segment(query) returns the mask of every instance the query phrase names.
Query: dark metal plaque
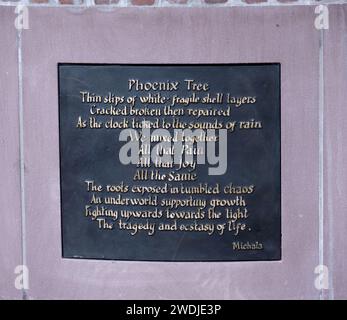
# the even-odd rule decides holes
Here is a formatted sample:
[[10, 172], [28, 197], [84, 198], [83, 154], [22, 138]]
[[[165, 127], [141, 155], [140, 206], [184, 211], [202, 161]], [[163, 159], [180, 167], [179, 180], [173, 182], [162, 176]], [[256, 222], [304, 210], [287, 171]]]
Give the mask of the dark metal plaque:
[[[62, 233], [62, 250], [64, 258], [165, 261], [216, 261], [281, 260], [280, 92], [280, 65], [276, 63], [260, 64], [210, 65], [114, 65], [58, 64], [59, 91], [60, 161]], [[190, 155], [180, 163], [173, 157], [178, 151], [179, 132], [188, 142], [188, 130], [201, 133], [191, 145], [184, 145], [183, 149]], [[158, 155], [171, 158], [173, 162], [151, 160], [148, 164], [145, 155], [159, 149]], [[160, 129], [164, 129], [172, 136], [163, 142]], [[198, 160], [198, 155], [205, 159], [205, 164]], [[137, 162], [130, 161], [136, 154], [137, 149]], [[150, 137], [149, 145], [144, 142]]]

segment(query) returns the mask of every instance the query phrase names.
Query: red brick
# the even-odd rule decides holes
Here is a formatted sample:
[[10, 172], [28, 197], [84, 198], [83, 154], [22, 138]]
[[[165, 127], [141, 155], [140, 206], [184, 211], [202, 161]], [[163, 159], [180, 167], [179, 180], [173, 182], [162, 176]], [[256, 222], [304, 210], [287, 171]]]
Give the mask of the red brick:
[[139, 6], [153, 5], [155, 2], [155, 0], [131, 0], [132, 5]]

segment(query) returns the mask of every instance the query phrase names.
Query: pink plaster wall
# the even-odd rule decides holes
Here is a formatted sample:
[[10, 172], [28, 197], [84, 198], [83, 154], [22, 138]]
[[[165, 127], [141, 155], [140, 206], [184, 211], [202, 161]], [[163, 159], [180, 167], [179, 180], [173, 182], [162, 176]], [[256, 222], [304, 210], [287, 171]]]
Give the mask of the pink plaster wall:
[[20, 299], [23, 293], [15, 288], [14, 283], [16, 276], [14, 272], [16, 266], [22, 264], [21, 256], [21, 218], [20, 179], [19, 170], [20, 166], [19, 155], [18, 89], [18, 72], [16, 34], [14, 23], [15, 16], [13, 8], [6, 8], [0, 7], [0, 14], [0, 89], [1, 97], [0, 108], [1, 112], [0, 119], [0, 179], [1, 183], [0, 196], [0, 299]]

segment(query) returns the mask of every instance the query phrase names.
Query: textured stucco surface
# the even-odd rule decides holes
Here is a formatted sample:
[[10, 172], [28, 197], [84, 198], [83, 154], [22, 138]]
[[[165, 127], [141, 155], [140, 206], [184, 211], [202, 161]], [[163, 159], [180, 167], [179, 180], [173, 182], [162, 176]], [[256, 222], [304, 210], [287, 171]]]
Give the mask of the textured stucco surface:
[[332, 278], [330, 281], [331, 288], [327, 294], [330, 298], [341, 299], [347, 299], [347, 276], [345, 275], [347, 267], [347, 248], [346, 243], [347, 217], [347, 202], [344, 195], [347, 188], [347, 149], [346, 145], [347, 137], [346, 111], [347, 91], [347, 6], [334, 6], [330, 8], [330, 25], [324, 36], [324, 76], [325, 82], [324, 146], [325, 150], [324, 155], [325, 191], [324, 224], [325, 228], [324, 241], [325, 245], [324, 252], [325, 263], [329, 268]]
[[1, 182], [0, 201], [0, 299], [14, 299], [21, 298], [21, 292], [15, 289], [14, 282], [16, 276], [14, 272], [16, 266], [22, 264], [21, 259], [21, 233], [20, 182], [19, 139], [18, 102], [18, 72], [16, 34], [16, 30], [14, 26], [15, 15], [13, 9], [1, 7], [0, 12], [0, 89], [1, 97], [0, 108], [1, 112], [0, 121], [0, 164], [1, 168], [0, 175]]

